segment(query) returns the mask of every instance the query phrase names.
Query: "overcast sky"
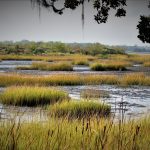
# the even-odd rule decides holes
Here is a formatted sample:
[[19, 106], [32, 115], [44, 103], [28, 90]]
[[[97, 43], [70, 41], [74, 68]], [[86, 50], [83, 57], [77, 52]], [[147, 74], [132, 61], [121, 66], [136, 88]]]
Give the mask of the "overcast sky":
[[9, 40], [19, 41], [24, 39], [38, 41], [51, 41], [74, 42], [99, 42], [104, 44], [115, 45], [136, 45], [134, 44], [140, 45], [144, 45], [137, 37], [138, 31], [136, 28], [141, 14], [149, 15], [150, 11], [147, 6], [148, 4], [148, 0], [128, 0], [126, 9], [127, 11], [127, 16], [123, 18], [115, 18], [112, 11], [107, 23], [99, 25], [95, 22], [93, 17], [94, 13], [90, 6], [86, 5], [85, 8], [85, 22], [84, 31], [82, 30], [81, 13], [81, 7], [74, 11], [65, 11], [63, 16], [58, 16], [60, 15], [55, 14], [51, 11], [49, 12], [44, 9], [41, 10], [41, 16], [39, 20], [38, 8], [33, 9], [31, 6], [30, 0], [0, 0], [0, 41]]

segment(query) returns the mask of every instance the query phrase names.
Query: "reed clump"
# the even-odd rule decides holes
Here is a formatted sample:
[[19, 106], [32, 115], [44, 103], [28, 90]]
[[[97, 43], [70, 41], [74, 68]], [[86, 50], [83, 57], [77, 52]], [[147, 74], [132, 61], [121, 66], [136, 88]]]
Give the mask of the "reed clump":
[[109, 115], [110, 115], [111, 107], [109, 105], [102, 103], [91, 101], [76, 101], [70, 100], [72, 101], [65, 101], [59, 104], [55, 104], [49, 108], [51, 114], [55, 116], [56, 117], [62, 117], [75, 118], [79, 118], [79, 119], [88, 117], [93, 116], [101, 117], [105, 117]]
[[45, 87], [39, 87], [35, 86], [35, 87], [28, 86], [24, 86], [18, 87], [12, 86], [14, 87], [8, 87], [4, 92], [0, 94], [0, 102], [4, 104], [10, 105], [27, 106], [34, 106], [50, 104], [55, 104], [53, 103], [64, 101], [62, 100], [67, 99], [69, 98], [68, 94], [62, 91], [57, 90], [57, 89]]
[[134, 55], [136, 54], [132, 55], [129, 55], [128, 60], [129, 61], [131, 61], [135, 63], [139, 63], [142, 64], [146, 62], [150, 62], [150, 55], [149, 54], [137, 55], [139, 54]]
[[98, 71], [123, 71], [128, 69], [126, 69], [129, 65], [130, 67], [130, 63], [121, 61], [107, 61], [105, 62], [101, 62], [103, 63], [97, 62], [92, 64], [91, 66], [91, 70]]
[[144, 65], [144, 67], [150, 67], [150, 62], [145, 62]]

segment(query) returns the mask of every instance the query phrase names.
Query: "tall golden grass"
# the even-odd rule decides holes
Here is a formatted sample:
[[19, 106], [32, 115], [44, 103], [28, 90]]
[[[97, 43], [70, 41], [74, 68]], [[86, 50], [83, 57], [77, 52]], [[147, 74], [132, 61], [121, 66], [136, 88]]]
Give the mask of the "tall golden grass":
[[87, 61], [85, 60], [91, 61], [97, 59], [96, 57], [86, 55], [74, 54], [62, 55], [56, 54], [52, 54], [50, 55], [0, 55], [0, 59], [3, 60], [33, 60], [48, 61], [78, 61], [83, 60]]
[[1, 74], [0, 77], [0, 86], [4, 86], [19, 85], [41, 85], [45, 86], [54, 85], [83, 85], [90, 84], [88, 85], [97, 84], [117, 84], [118, 82], [118, 76], [112, 75], [88, 75], [70, 74], [57, 74], [46, 76], [36, 76], [28, 75], [10, 74]]
[[149, 76], [142, 73], [128, 73], [130, 74], [120, 75], [122, 76], [116, 75], [100, 75], [88, 74], [84, 75], [76, 74], [56, 74], [45, 76], [24, 75], [16, 74], [0, 74], [0, 86], [22, 85], [38, 85], [42, 86], [57, 85], [98, 85], [102, 84], [115, 85], [141, 85], [150, 86], [150, 78]]
[[39, 150], [43, 149], [61, 150], [67, 149], [68, 150], [81, 150], [79, 149], [88, 150], [88, 149], [95, 150], [149, 150], [150, 138], [150, 119], [148, 118], [140, 120], [132, 121], [127, 122], [129, 123], [120, 123], [116, 124], [111, 120], [92, 118], [77, 120], [68, 121], [67, 119], [52, 119], [48, 122], [44, 123], [39, 122], [23, 123], [17, 123], [9, 122], [0, 124], [0, 142], [1, 150], [11, 149], [12, 150]]
[[120, 84], [123, 85], [129, 86], [130, 85], [134, 85], [145, 86], [143, 85], [148, 86], [150, 86], [150, 77], [145, 75], [143, 74], [145, 73], [137, 73], [133, 74], [127, 74], [121, 77], [123, 78], [120, 80]]
[[57, 89], [45, 87], [34, 87], [26, 86], [16, 87], [15, 86], [7, 88], [4, 92], [0, 94], [0, 102], [4, 104], [12, 105], [27, 106], [35, 106], [49, 104], [53, 104], [57, 102], [61, 102], [62, 100], [67, 99], [69, 98], [68, 94], [62, 91], [57, 90]]
[[16, 68], [19, 70], [39, 70], [54, 71], [73, 71], [73, 65], [72, 67], [71, 63], [61, 62], [54, 63], [42, 62], [35, 62], [30, 66], [20, 66]]
[[132, 65], [128, 62], [124, 61], [114, 61], [110, 60], [109, 62], [108, 60], [106, 61], [98, 62], [94, 63], [91, 65], [91, 69], [95, 71], [123, 71], [127, 69], [125, 68], [131, 66]]

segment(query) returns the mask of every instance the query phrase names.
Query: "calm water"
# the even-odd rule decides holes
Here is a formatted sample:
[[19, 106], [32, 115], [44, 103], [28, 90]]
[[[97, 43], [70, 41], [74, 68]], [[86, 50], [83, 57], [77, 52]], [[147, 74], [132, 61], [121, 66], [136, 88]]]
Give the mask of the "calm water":
[[4, 61], [0, 62], [0, 73], [19, 73], [23, 74], [40, 75], [46, 75], [55, 74], [59, 74], [66, 73], [64, 74], [72, 73], [87, 74], [91, 73], [89, 74], [112, 74], [121, 75], [126, 73], [139, 72], [144, 72], [149, 75], [150, 75], [150, 68], [141, 66], [142, 65], [136, 64], [132, 67], [128, 67], [128, 70], [126, 71], [98, 71], [100, 72], [96, 71], [91, 71], [89, 67], [87, 66], [75, 66], [73, 67], [73, 71], [48, 71], [32, 70], [16, 70], [16, 67], [21, 66], [29, 66], [34, 62], [40, 62], [38, 61], [14, 61], [16, 60], [11, 61], [7, 60], [9, 61]]

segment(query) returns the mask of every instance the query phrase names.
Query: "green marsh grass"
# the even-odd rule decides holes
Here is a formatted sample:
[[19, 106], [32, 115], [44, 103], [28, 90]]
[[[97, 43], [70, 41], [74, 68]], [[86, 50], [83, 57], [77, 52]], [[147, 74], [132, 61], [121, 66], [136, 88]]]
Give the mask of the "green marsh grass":
[[11, 122], [1, 123], [0, 126], [0, 142], [1, 150], [11, 149], [12, 150], [39, 150], [43, 149], [48, 150], [81, 150], [79, 149], [88, 150], [88, 149], [95, 150], [149, 150], [150, 144], [150, 119], [148, 118], [143, 119], [134, 121], [130, 121], [125, 123], [120, 124], [115, 123], [111, 120], [92, 118], [77, 120], [68, 121], [67, 119], [52, 119], [48, 122], [44, 123], [40, 122], [20, 123], [15, 123]]
[[53, 104], [57, 102], [61, 102], [62, 100], [67, 99], [69, 98], [68, 94], [62, 91], [57, 90], [57, 89], [45, 87], [34, 87], [24, 86], [18, 87], [12, 86], [14, 87], [8, 87], [4, 92], [0, 94], [0, 102], [4, 104], [10, 105], [27, 106], [36, 106], [40, 105]]
[[150, 60], [149, 62], [145, 62], [144, 65], [144, 67], [150, 67]]
[[97, 59], [96, 57], [91, 56], [87, 55], [73, 54], [59, 55], [59, 52], [58, 54], [56, 53], [53, 54], [53, 53], [49, 55], [0, 55], [0, 59], [3, 60], [33, 60], [46, 61], [50, 62], [57, 61], [71, 61], [86, 60], [91, 61]]
[[110, 106], [106, 104], [93, 101], [88, 101], [84, 100], [80, 101], [70, 100], [72, 101], [65, 101], [59, 104], [55, 104], [49, 108], [51, 114], [55, 116], [56, 117], [61, 117], [76, 118], [80, 118], [78, 119], [94, 116], [101, 117], [105, 117], [109, 115], [110, 115], [111, 108]]

